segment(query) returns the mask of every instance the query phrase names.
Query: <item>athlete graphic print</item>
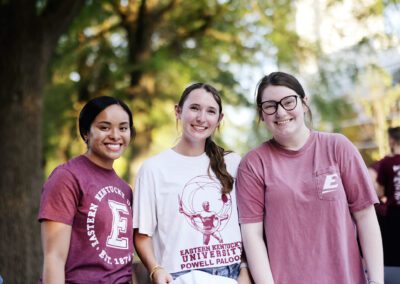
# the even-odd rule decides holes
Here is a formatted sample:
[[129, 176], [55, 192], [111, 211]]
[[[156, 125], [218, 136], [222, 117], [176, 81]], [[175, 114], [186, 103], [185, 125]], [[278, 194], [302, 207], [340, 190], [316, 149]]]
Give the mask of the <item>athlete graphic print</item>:
[[219, 181], [208, 176], [197, 176], [186, 183], [182, 191], [181, 195], [178, 195], [179, 208], [179, 212], [185, 216], [189, 224], [196, 230], [203, 234], [203, 244], [208, 245], [212, 236], [218, 243], [223, 243], [223, 239], [221, 233], [230, 219], [232, 208], [232, 202], [230, 194], [225, 194], [221, 193], [221, 185]]

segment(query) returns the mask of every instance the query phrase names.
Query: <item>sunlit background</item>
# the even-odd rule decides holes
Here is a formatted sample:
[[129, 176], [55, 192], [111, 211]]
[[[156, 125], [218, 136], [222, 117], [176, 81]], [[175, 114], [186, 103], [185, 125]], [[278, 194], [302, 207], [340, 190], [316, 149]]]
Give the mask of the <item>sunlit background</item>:
[[[389, 153], [386, 131], [388, 126], [400, 126], [400, 0], [274, 0], [113, 0], [61, 1], [37, 0], [24, 4], [20, 1], [0, 1], [2, 69], [0, 68], [2, 128], [8, 137], [2, 143], [2, 200], [8, 201], [1, 210], [2, 254], [7, 261], [0, 260], [0, 268], [10, 272], [21, 260], [27, 263], [12, 277], [25, 279], [38, 274], [39, 232], [36, 214], [42, 182], [57, 165], [86, 151], [76, 129], [76, 118], [83, 105], [91, 98], [102, 95], [109, 95], [121, 98], [129, 104], [133, 111], [138, 136], [123, 157], [116, 164], [117, 170], [130, 184], [134, 183], [136, 173], [144, 159], [174, 145], [180, 134], [174, 116], [174, 106], [184, 88], [190, 83], [200, 81], [208, 82], [220, 90], [223, 98], [225, 115], [223, 123], [215, 138], [221, 145], [242, 155], [270, 137], [255, 113], [254, 96], [256, 84], [263, 75], [278, 70], [292, 73], [302, 82], [310, 99], [313, 116], [312, 127], [319, 130], [343, 133], [358, 147], [367, 165]], [[22, 228], [29, 228], [28, 233], [19, 231], [10, 223], [11, 219]], [[15, 241], [21, 250], [8, 251], [9, 243]], [[10, 82], [17, 82], [18, 87], [6, 89]], [[84, 3], [74, 9], [72, 3]], [[9, 50], [4, 43], [11, 43]], [[35, 49], [37, 42], [42, 49]]]

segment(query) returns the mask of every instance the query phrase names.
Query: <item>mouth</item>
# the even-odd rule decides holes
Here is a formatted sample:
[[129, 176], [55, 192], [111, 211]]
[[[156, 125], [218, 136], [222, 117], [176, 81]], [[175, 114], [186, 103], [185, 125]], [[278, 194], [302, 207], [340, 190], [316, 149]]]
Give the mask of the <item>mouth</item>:
[[120, 151], [120, 150], [122, 146], [122, 144], [120, 143], [105, 143], [105, 145], [107, 148], [108, 149], [111, 151], [115, 152]]
[[208, 129], [208, 127], [199, 125], [191, 125], [193, 129], [197, 130], [195, 131], [200, 131], [200, 132], [204, 131]]
[[287, 124], [294, 119], [291, 118], [289, 119], [288, 119], [276, 121], [273, 123], [279, 126], [283, 126]]

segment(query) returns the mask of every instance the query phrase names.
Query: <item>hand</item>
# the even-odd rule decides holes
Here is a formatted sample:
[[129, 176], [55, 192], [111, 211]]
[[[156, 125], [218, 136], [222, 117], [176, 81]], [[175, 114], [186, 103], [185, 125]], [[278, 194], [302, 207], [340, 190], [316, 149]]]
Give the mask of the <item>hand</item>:
[[171, 275], [165, 270], [163, 269], [159, 269], [161, 270], [157, 270], [152, 276], [152, 280], [151, 278], [153, 284], [163, 284], [172, 283], [173, 279]]
[[241, 268], [240, 271], [239, 275], [237, 280], [238, 284], [250, 284], [255, 283], [252, 280], [249, 269], [247, 268]]

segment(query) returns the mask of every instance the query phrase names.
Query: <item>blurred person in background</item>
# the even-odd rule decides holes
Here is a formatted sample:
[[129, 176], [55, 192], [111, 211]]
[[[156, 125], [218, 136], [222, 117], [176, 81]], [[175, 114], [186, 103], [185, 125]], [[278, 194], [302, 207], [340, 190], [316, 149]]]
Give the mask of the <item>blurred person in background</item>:
[[386, 213], [383, 223], [384, 239], [383, 243], [384, 247], [384, 260], [385, 266], [400, 266], [400, 127], [393, 127], [388, 129], [389, 143], [391, 151], [391, 155], [387, 156], [380, 161], [376, 179], [378, 184], [378, 192], [382, 192], [383, 196], [386, 200]]

